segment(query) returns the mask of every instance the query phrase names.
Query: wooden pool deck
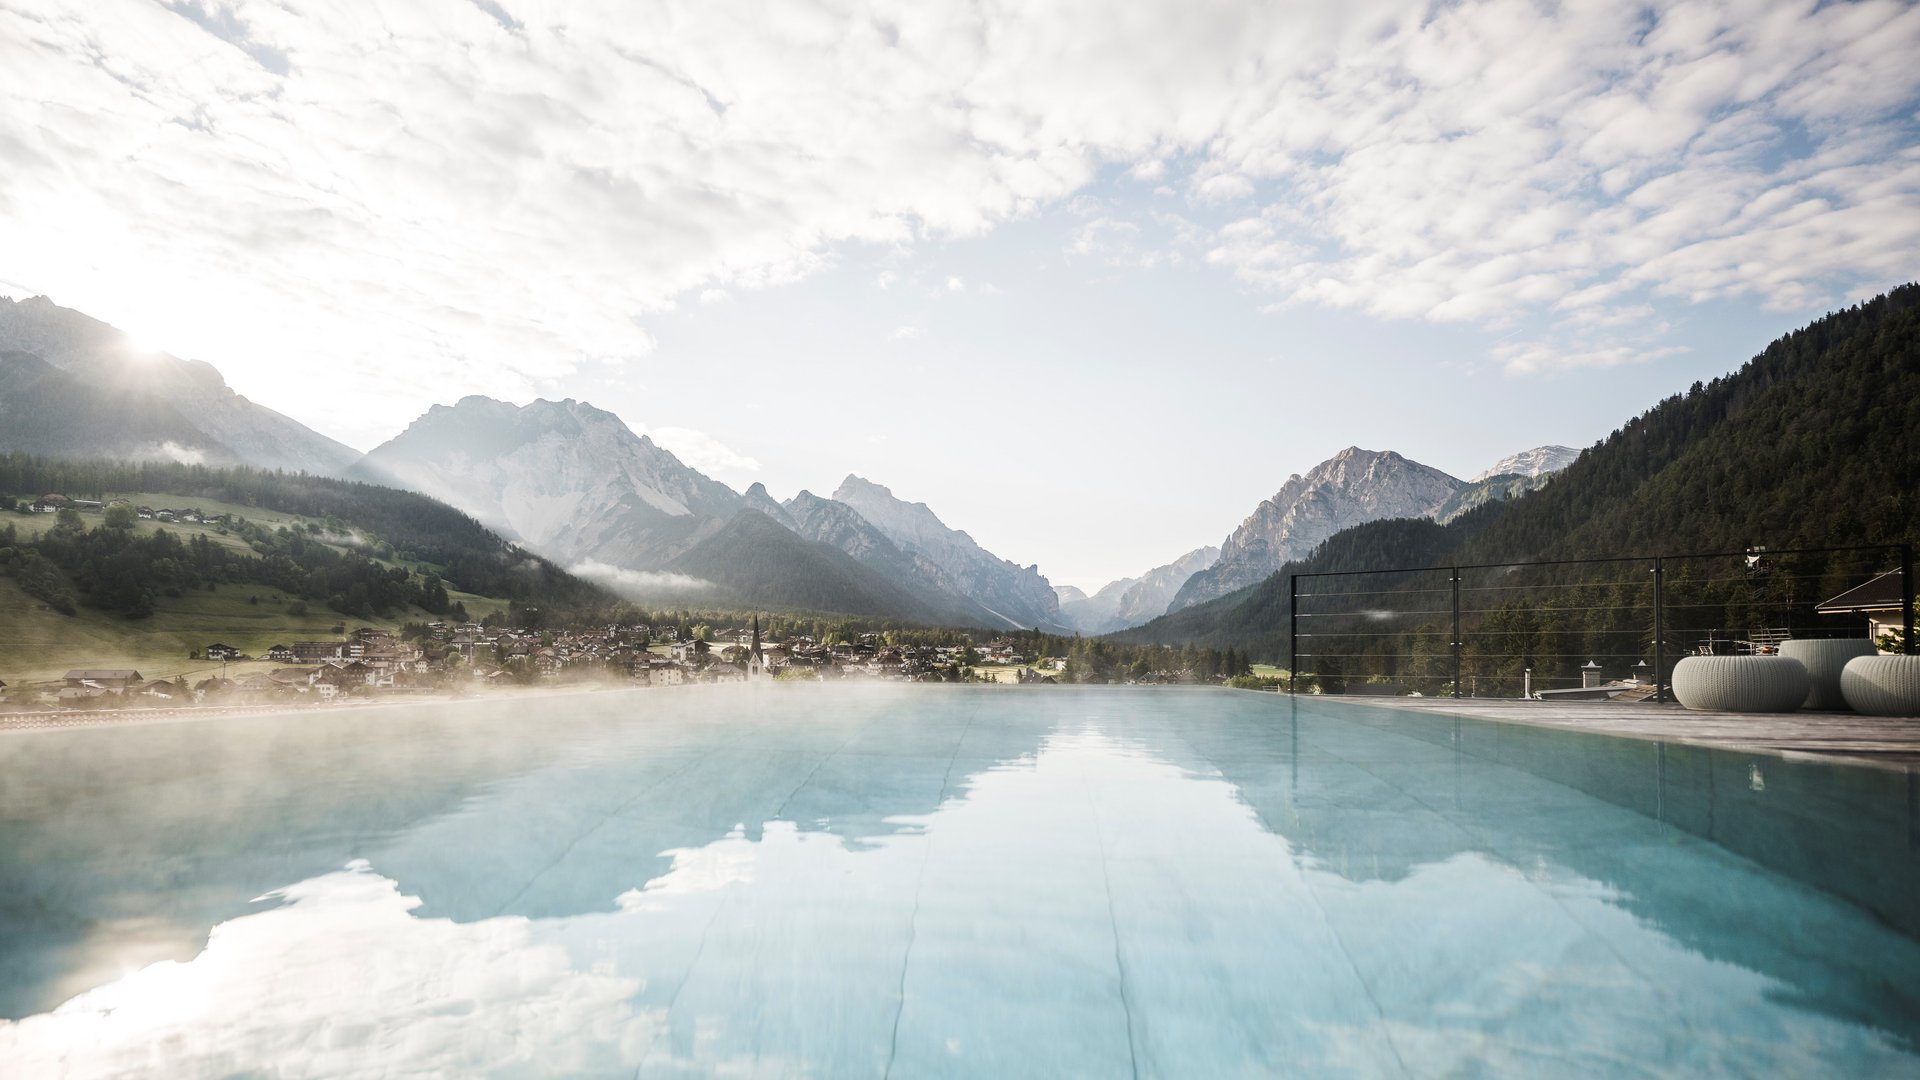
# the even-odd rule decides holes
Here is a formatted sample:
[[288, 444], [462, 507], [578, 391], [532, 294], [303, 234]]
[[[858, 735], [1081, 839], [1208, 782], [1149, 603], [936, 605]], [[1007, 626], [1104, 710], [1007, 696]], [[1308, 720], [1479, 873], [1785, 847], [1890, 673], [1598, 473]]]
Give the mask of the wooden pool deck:
[[1609, 734], [1617, 736], [1728, 749], [1845, 757], [1896, 768], [1920, 767], [1920, 718], [1891, 718], [1842, 713], [1745, 714], [1693, 711], [1668, 702], [1549, 702], [1512, 699], [1468, 698], [1461, 699], [1353, 696], [1340, 698], [1353, 704]]

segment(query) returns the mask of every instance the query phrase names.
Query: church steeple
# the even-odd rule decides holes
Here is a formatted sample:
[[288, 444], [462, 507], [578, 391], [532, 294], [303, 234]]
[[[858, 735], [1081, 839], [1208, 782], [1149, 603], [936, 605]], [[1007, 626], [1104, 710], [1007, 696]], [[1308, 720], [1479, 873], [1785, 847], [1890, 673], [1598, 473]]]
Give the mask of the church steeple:
[[766, 674], [766, 664], [761, 637], [760, 621], [756, 615], [753, 621], [751, 646], [747, 661], [747, 673], [750, 679]]

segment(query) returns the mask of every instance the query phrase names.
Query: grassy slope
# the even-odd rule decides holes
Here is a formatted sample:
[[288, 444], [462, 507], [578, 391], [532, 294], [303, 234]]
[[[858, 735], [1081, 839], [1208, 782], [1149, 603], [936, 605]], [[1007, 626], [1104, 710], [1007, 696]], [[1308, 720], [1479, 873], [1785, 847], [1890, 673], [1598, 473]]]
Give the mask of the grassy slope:
[[[23, 593], [11, 579], [0, 577], [0, 678], [13, 686], [59, 678], [71, 667], [133, 667], [149, 678], [202, 677], [220, 665], [188, 660], [188, 653], [216, 642], [229, 643], [254, 656], [278, 642], [331, 637], [333, 626], [397, 628], [405, 620], [424, 621], [433, 617], [417, 611], [395, 619], [349, 620], [310, 601], [307, 616], [288, 615], [289, 599], [253, 585], [220, 585], [214, 591], [192, 590], [177, 598], [160, 597], [155, 615], [138, 621], [81, 607], [75, 616], [63, 616]], [[229, 674], [254, 669], [229, 665]], [[248, 603], [250, 596], [259, 596], [259, 604]]]

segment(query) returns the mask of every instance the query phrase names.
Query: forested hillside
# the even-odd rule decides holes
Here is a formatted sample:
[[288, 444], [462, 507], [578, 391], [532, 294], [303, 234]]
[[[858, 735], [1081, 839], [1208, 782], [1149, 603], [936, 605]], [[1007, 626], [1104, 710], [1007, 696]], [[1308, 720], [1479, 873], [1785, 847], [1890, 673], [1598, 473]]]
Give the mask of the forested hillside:
[[[1337, 533], [1305, 560], [1288, 564], [1266, 582], [1115, 636], [1122, 641], [1234, 645], [1264, 659], [1286, 659], [1290, 574], [1450, 563], [1471, 564], [1700, 551], [1736, 551], [1758, 544], [1776, 549], [1895, 542], [1920, 537], [1920, 455], [1913, 443], [1920, 426], [1920, 285], [1909, 284], [1784, 336], [1736, 372], [1669, 397], [1591, 448], [1547, 486], [1512, 500], [1485, 505], [1442, 527], [1423, 521], [1381, 521]], [[1834, 583], [1884, 568], [1873, 554], [1812, 559], [1808, 574]]]
[[[548, 562], [519, 550], [456, 510], [414, 493], [300, 474], [145, 462], [64, 461], [15, 454], [0, 456], [0, 492], [15, 500], [52, 493], [104, 501], [135, 493], [166, 493], [187, 502], [203, 499], [306, 518], [307, 527], [266, 529], [242, 518], [222, 525], [237, 543], [215, 544], [202, 534], [185, 541], [171, 532], [139, 533], [132, 526], [130, 507], [116, 513], [63, 516], [60, 526], [27, 539], [10, 526], [0, 533], [0, 548], [10, 549], [7, 566], [28, 592], [59, 608], [79, 602], [137, 618], [150, 609], [156, 593], [217, 583], [255, 583], [327, 605], [345, 615], [382, 615], [409, 604], [437, 614], [452, 612], [445, 587], [555, 612], [609, 606], [613, 597]], [[415, 573], [399, 564], [426, 566]]]

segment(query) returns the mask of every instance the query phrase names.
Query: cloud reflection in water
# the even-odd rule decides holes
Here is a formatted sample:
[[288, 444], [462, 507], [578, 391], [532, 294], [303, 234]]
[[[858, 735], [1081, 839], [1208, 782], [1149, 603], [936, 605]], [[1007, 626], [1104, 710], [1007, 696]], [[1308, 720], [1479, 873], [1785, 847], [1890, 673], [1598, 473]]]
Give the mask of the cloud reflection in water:
[[[1049, 735], [1034, 755], [977, 771], [929, 814], [889, 817], [893, 832], [854, 839], [777, 820], [671, 853], [671, 868], [591, 912], [544, 918], [505, 915], [462, 922], [418, 914], [419, 901], [364, 861], [277, 891], [274, 906], [220, 923], [192, 961], [156, 963], [0, 1030], [0, 1057], [22, 1074], [220, 1076], [263, 1070], [290, 1076], [614, 1075], [682, 1072], [826, 1075], [1030, 1074], [1445, 1073], [1466, 1068], [1518, 1075], [1564, 1064], [1602, 1075], [1657, 1061], [1690, 1071], [1900, 1072], [1914, 1061], [1877, 1030], [1793, 1006], [1793, 986], [1697, 952], [1628, 908], [1622, 889], [1549, 862], [1509, 860], [1418, 805], [1400, 812], [1412, 857], [1401, 874], [1353, 876], [1307, 847], [1313, 790], [1286, 799], [1304, 818], [1273, 823], [1215, 770], [1175, 764], [1092, 723]], [[1652, 823], [1616, 809], [1621, 830]]]

